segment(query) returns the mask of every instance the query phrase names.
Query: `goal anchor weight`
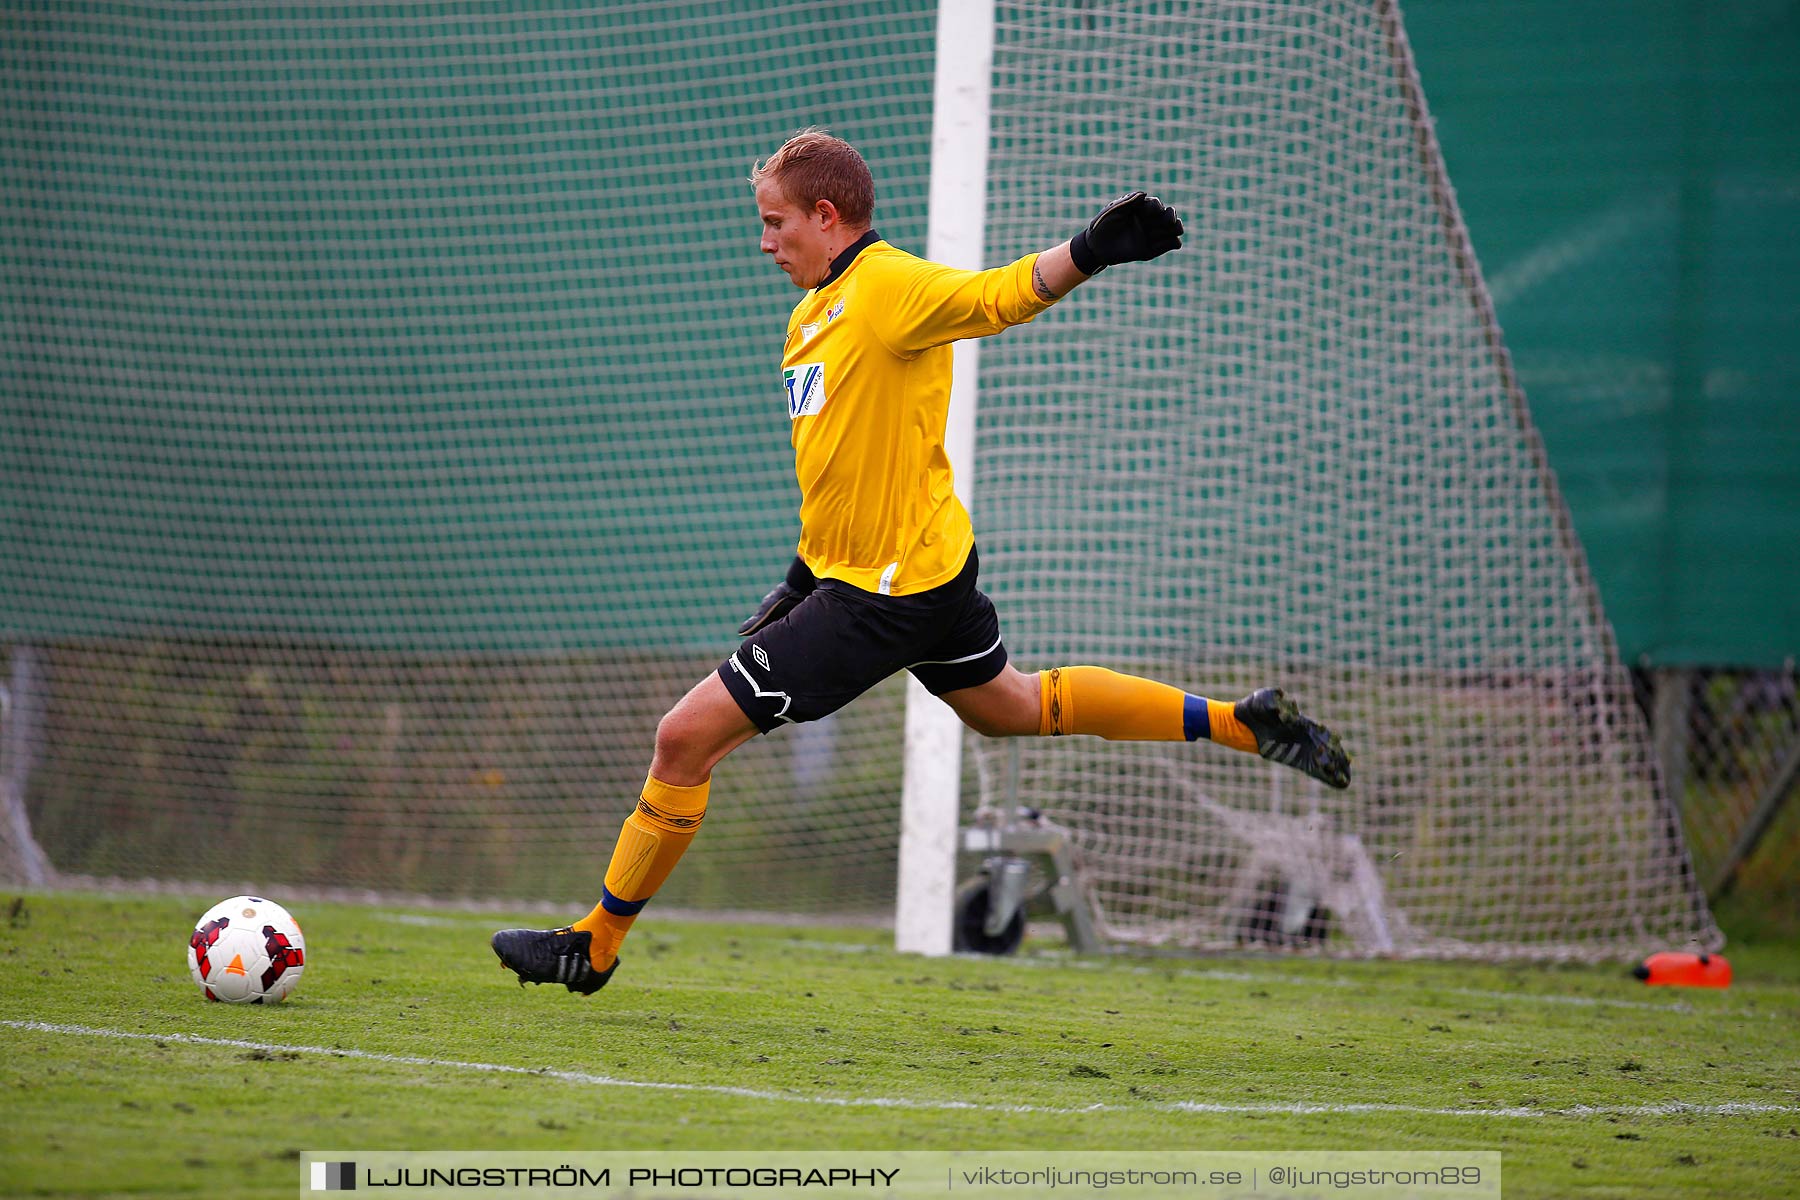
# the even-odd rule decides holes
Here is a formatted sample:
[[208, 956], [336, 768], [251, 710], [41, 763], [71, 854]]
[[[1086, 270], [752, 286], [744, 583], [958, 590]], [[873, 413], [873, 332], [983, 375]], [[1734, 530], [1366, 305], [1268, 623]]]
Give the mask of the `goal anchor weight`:
[[1632, 969], [1631, 976], [1649, 985], [1728, 988], [1733, 980], [1730, 962], [1720, 955], [1703, 953], [1660, 952], [1651, 955]]

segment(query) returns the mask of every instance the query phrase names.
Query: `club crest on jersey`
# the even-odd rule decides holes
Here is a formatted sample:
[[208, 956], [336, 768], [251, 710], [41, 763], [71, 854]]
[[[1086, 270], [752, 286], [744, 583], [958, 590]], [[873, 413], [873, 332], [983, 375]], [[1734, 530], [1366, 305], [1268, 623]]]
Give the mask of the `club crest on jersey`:
[[823, 408], [827, 400], [825, 388], [824, 363], [804, 363], [783, 369], [789, 414], [792, 419], [815, 415]]

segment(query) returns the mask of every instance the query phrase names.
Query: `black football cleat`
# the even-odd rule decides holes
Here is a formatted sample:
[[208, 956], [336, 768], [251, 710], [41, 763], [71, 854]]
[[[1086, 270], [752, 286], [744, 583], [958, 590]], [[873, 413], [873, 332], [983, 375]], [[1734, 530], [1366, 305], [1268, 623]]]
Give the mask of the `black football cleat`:
[[1350, 758], [1337, 735], [1301, 713], [1295, 703], [1278, 688], [1262, 688], [1234, 705], [1234, 717], [1255, 736], [1260, 757], [1294, 768], [1333, 788], [1346, 789], [1351, 781]]
[[619, 964], [618, 958], [603, 972], [594, 969], [590, 957], [591, 933], [566, 927], [552, 930], [507, 929], [495, 932], [490, 943], [502, 966], [516, 973], [521, 984], [562, 983], [572, 992], [588, 996], [606, 986]]

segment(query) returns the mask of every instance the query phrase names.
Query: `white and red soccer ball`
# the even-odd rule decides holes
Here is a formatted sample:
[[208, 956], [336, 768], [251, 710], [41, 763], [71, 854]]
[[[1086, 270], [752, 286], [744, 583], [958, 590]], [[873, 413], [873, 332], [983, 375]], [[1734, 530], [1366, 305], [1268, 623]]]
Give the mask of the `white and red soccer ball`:
[[209, 1000], [236, 1003], [279, 1003], [298, 985], [304, 966], [304, 936], [297, 921], [280, 905], [263, 898], [245, 895], [223, 900], [199, 918], [188, 942], [189, 972]]

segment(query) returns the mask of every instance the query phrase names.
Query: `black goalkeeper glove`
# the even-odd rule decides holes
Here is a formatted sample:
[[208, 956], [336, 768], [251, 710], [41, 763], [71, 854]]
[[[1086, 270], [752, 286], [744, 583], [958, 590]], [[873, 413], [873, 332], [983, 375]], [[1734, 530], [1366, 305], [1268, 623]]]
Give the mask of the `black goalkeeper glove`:
[[1182, 222], [1171, 207], [1139, 190], [1115, 200], [1098, 213], [1085, 229], [1075, 235], [1070, 244], [1071, 257], [1076, 268], [1089, 277], [1110, 265], [1136, 261], [1147, 261], [1180, 247], [1184, 230]]
[[810, 594], [816, 586], [816, 579], [800, 558], [796, 557], [790, 566], [786, 578], [766, 594], [753, 614], [741, 624], [737, 632], [740, 637], [748, 636], [781, 619]]

